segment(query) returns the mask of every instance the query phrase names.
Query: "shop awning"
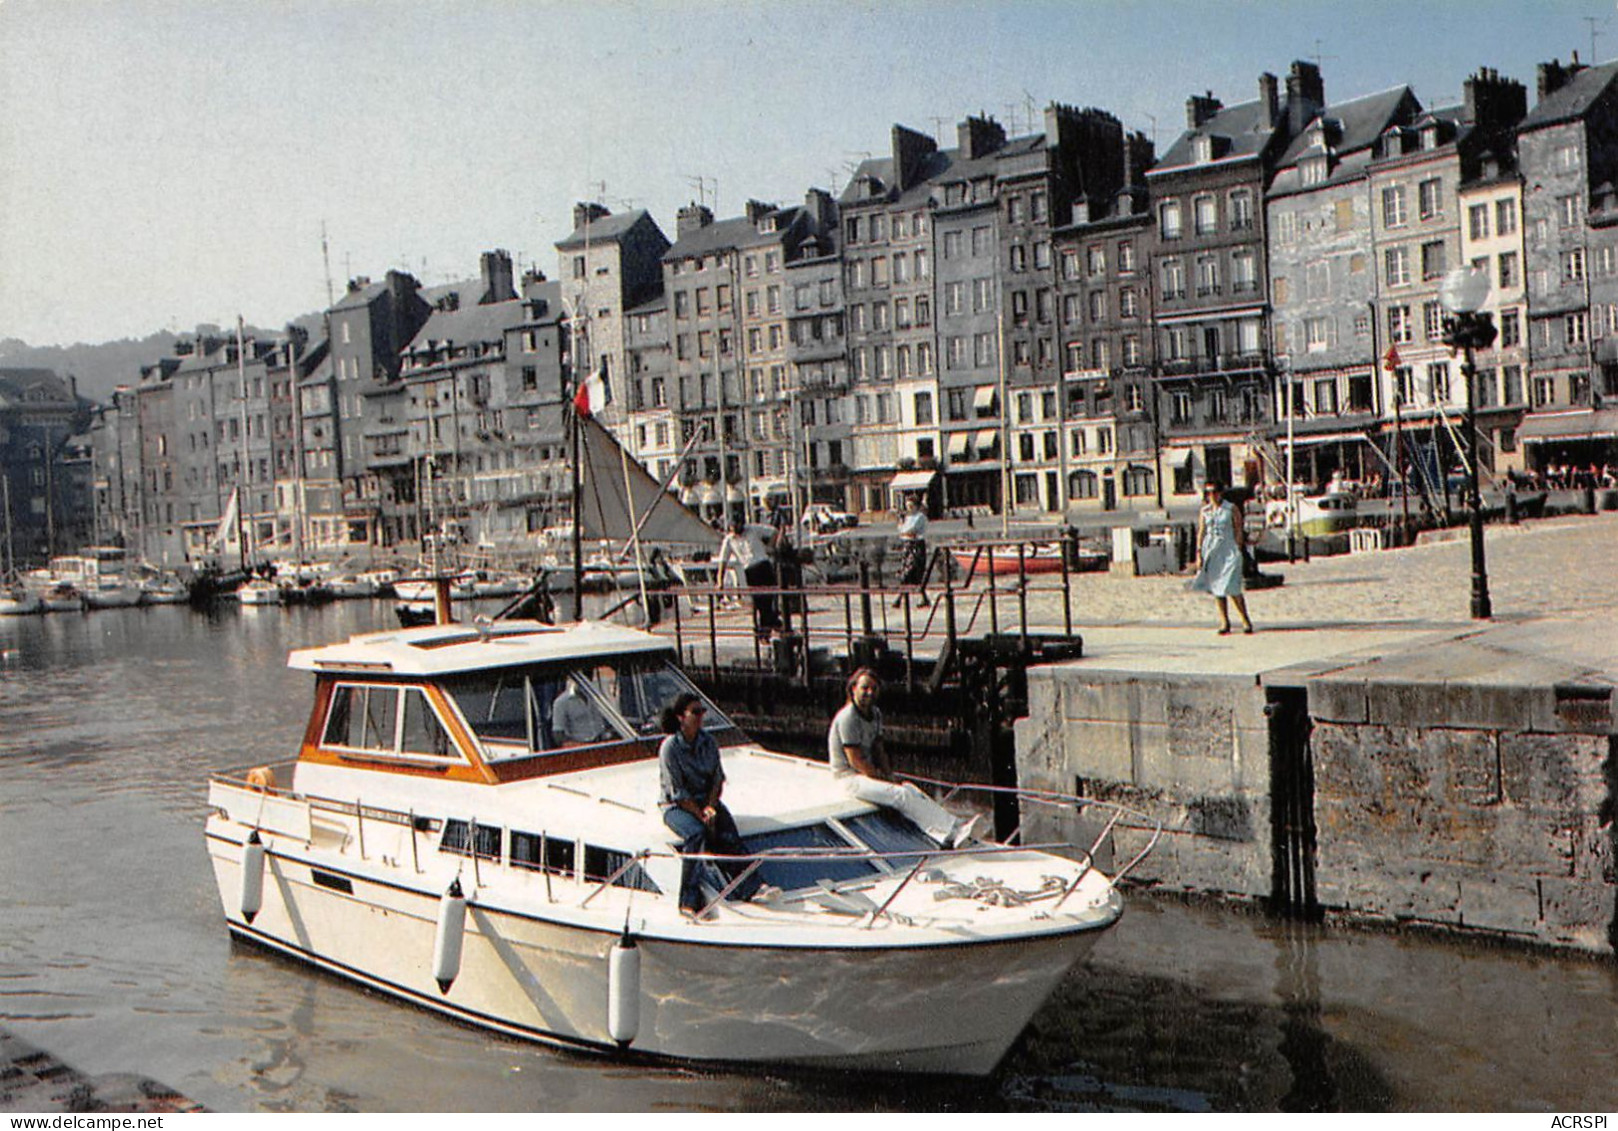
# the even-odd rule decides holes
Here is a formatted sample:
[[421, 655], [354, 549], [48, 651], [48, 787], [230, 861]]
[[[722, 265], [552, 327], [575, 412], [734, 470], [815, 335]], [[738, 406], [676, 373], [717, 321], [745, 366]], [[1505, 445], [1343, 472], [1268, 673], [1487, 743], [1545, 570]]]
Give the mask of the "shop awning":
[[981, 386], [976, 388], [974, 396], [974, 408], [980, 411], [992, 408], [996, 397], [996, 389], [992, 386]]
[[1527, 443], [1579, 442], [1618, 439], [1618, 409], [1590, 409], [1566, 412], [1537, 413], [1526, 416], [1518, 430], [1518, 440]]
[[890, 484], [891, 489], [895, 491], [916, 491], [928, 489], [937, 474], [935, 470], [904, 471], [895, 475]]
[[[1370, 442], [1369, 437], [1361, 431], [1307, 434], [1296, 434], [1290, 442], [1295, 447], [1299, 447], [1332, 443], [1345, 443]], [[1277, 446], [1284, 451], [1289, 442], [1283, 432], [1276, 439]]]

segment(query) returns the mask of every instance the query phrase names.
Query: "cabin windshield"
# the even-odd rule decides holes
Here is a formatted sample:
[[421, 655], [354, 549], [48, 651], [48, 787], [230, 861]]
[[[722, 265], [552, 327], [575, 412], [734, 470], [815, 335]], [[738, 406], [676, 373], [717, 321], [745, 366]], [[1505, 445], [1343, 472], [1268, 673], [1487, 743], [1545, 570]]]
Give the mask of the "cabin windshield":
[[879, 869], [871, 860], [864, 858], [840, 858], [834, 855], [814, 856], [827, 850], [853, 851], [854, 847], [827, 823], [754, 834], [742, 839], [748, 855], [775, 852], [784, 856], [807, 855], [812, 859], [765, 859], [759, 864], [758, 873], [764, 882], [788, 892], [871, 877], [879, 873]]
[[[687, 678], [661, 656], [624, 657], [601, 663], [500, 668], [462, 674], [444, 679], [444, 687], [483, 746], [485, 757], [496, 761], [578, 747], [621, 742], [658, 734], [660, 710], [683, 692], [695, 690]], [[706, 730], [727, 730], [734, 725], [711, 706]]]

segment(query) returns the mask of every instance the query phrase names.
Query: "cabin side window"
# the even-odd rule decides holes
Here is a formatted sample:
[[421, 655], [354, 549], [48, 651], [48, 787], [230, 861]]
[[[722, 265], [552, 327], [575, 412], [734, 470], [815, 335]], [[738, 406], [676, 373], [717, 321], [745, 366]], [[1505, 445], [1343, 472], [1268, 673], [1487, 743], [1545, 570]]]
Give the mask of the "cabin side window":
[[613, 877], [612, 885], [656, 893], [661, 891], [646, 874], [640, 862], [632, 862], [631, 854], [586, 843], [584, 847], [584, 879], [588, 882], [601, 882]]
[[480, 859], [495, 861], [500, 860], [501, 840], [501, 827], [479, 824], [473, 825], [464, 820], [450, 819], [445, 822], [439, 848], [442, 852], [464, 856], [476, 855]]
[[511, 835], [510, 862], [515, 867], [545, 872], [569, 878], [573, 878], [575, 867], [575, 844], [572, 840], [549, 837], [544, 834], [518, 831], [514, 830]]
[[458, 751], [422, 689], [381, 685], [339, 684], [333, 690], [322, 740], [324, 746], [388, 757], [437, 762], [461, 760]]

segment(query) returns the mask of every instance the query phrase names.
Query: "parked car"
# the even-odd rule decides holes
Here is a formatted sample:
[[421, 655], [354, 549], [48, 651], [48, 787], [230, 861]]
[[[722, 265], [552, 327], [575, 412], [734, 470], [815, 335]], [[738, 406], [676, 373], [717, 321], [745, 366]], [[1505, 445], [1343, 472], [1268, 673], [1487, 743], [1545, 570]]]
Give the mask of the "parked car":
[[848, 512], [835, 510], [824, 504], [813, 504], [807, 507], [801, 520], [803, 527], [816, 534], [826, 534], [858, 526], [858, 517]]

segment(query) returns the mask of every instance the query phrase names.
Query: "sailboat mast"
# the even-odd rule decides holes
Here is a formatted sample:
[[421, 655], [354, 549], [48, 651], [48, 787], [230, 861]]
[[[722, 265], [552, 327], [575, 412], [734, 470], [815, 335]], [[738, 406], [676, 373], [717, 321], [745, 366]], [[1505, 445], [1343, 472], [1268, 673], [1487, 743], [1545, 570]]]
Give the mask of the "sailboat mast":
[[246, 521], [245, 514], [250, 501], [249, 494], [245, 489], [250, 476], [251, 464], [248, 437], [247, 390], [245, 372], [245, 348], [244, 319], [238, 314], [236, 361], [237, 366], [241, 439], [240, 451], [241, 471], [237, 478], [240, 504], [237, 511], [238, 539], [242, 568], [247, 570], [250, 551], [249, 540], [251, 524]]

